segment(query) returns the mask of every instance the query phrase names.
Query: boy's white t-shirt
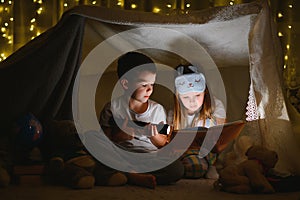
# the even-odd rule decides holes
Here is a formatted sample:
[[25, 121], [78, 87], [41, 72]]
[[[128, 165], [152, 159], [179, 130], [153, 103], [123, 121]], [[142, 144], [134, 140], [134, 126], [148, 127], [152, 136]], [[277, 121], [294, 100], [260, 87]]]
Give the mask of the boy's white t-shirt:
[[[112, 126], [111, 122], [112, 118], [133, 120], [149, 123], [156, 124], [162, 123], [166, 124], [166, 114], [165, 110], [163, 106], [152, 100], [148, 99], [148, 106], [147, 110], [143, 113], [136, 113], [129, 109], [129, 99], [125, 96], [121, 96], [111, 101], [111, 103], [106, 104], [101, 113], [99, 121], [101, 126], [111, 127]], [[150, 151], [157, 150], [157, 146], [153, 145], [148, 136], [136, 136], [131, 140], [125, 141], [119, 144], [123, 147], [129, 150], [136, 151], [143, 151], [147, 152]]]

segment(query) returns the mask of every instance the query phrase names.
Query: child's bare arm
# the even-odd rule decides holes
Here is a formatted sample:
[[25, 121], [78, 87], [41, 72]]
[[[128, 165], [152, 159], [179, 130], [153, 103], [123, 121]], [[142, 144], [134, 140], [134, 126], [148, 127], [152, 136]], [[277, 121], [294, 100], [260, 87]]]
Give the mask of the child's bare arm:
[[158, 133], [157, 126], [155, 125], [149, 124], [148, 127], [149, 130], [147, 130], [151, 133], [152, 137], [151, 135], [150, 139], [152, 143], [153, 144], [157, 147], [160, 148], [166, 145], [167, 141], [167, 135], [162, 134]]
[[167, 143], [167, 135], [162, 134], [159, 134], [152, 136], [150, 139], [153, 144], [157, 147], [160, 148], [166, 145]]

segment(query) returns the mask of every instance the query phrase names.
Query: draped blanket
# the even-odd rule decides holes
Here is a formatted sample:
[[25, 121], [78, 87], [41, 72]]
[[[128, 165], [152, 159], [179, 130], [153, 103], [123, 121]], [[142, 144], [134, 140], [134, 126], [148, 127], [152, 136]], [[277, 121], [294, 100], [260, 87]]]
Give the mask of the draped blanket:
[[[204, 70], [208, 81], [208, 85], [214, 95], [223, 101], [227, 108], [228, 121], [243, 119], [248, 120], [243, 134], [250, 136], [258, 143], [268, 147], [278, 152], [279, 158], [277, 169], [282, 172], [300, 174], [300, 162], [297, 155], [300, 151], [292, 126], [292, 122], [288, 115], [287, 104], [284, 98], [282, 71], [282, 52], [273, 19], [266, 1], [214, 8], [201, 11], [164, 15], [134, 11], [116, 10], [91, 6], [78, 6], [65, 13], [59, 23], [22, 47], [0, 64], [0, 89], [1, 93], [0, 104], [0, 122], [4, 131], [0, 131], [1, 137], [5, 135], [14, 121], [23, 114], [30, 112], [42, 121], [50, 118], [61, 119], [74, 119], [82, 128], [83, 132], [92, 129], [105, 102], [109, 101], [111, 97], [118, 93], [115, 60], [126, 51], [139, 50], [150, 56], [159, 66], [158, 80], [159, 86], [153, 95], [154, 99], [165, 106], [167, 110], [172, 110], [172, 104], [172, 69], [184, 61], [201, 66]], [[86, 123], [81, 123], [82, 116], [86, 119]]]

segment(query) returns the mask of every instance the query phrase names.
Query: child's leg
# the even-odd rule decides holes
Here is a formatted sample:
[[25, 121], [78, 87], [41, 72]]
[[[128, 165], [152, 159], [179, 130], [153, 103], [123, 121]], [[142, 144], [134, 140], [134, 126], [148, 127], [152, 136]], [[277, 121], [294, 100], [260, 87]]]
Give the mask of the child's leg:
[[129, 185], [130, 184], [131, 184], [145, 187], [153, 189], [156, 187], [156, 179], [154, 175], [150, 174], [132, 173], [128, 173], [127, 176]]
[[177, 182], [179, 180], [183, 177], [184, 173], [184, 168], [182, 164], [179, 160], [177, 160], [165, 167], [156, 171], [150, 172], [156, 177], [156, 181], [158, 185], [165, 185]]
[[95, 184], [97, 185], [108, 186], [118, 186], [125, 185], [127, 182], [127, 178], [125, 174], [114, 169], [108, 167], [99, 162], [97, 162], [94, 172], [94, 174], [96, 182]]
[[186, 155], [181, 161], [184, 167], [184, 178], [192, 178], [194, 179], [199, 178], [203, 178], [206, 173], [207, 173], [208, 169], [208, 164], [205, 158], [201, 158], [197, 155], [194, 154], [190, 155]]
[[177, 182], [178, 180], [182, 178], [184, 173], [184, 169], [182, 163], [178, 160], [174, 162], [163, 168], [153, 172], [146, 174], [134, 174], [132, 173], [127, 176], [130, 183], [137, 185], [144, 186], [150, 188], [155, 188], [156, 185], [165, 185]]
[[217, 154], [213, 153], [209, 153], [205, 158], [207, 160], [208, 166], [208, 170], [206, 174], [205, 173], [205, 178], [210, 179], [215, 179], [215, 180], [219, 178], [219, 175], [217, 171], [215, 166], [217, 158]]

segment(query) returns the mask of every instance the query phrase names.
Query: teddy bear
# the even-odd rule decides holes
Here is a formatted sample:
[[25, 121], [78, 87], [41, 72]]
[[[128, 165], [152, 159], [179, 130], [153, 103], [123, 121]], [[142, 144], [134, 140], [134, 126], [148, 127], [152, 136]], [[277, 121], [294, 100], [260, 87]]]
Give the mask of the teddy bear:
[[20, 165], [28, 165], [38, 161], [33, 157], [33, 153], [37, 149], [39, 144], [42, 139], [42, 126], [39, 120], [31, 113], [27, 113], [22, 115], [21, 115], [12, 123], [7, 127], [9, 129], [5, 130], [10, 134], [5, 135], [1, 135], [0, 142], [0, 187], [4, 187], [9, 185], [12, 182], [16, 181], [16, 175], [14, 169], [15, 166]]
[[5, 187], [9, 185], [11, 181], [11, 177], [8, 168], [9, 170], [9, 163], [10, 163], [8, 159], [8, 155], [7, 151], [1, 148], [0, 151], [0, 188], [3, 187]]
[[42, 151], [47, 162], [46, 169], [46, 174], [49, 179], [48, 180], [54, 183], [63, 183], [66, 185], [76, 189], [85, 189], [92, 188], [95, 183], [95, 179], [93, 173], [95, 166], [95, 160], [88, 153], [85, 149], [80, 139], [75, 126], [74, 122], [71, 120], [48, 120], [44, 125], [45, 133], [42, 147]]
[[221, 190], [227, 192], [244, 194], [245, 193], [272, 193], [276, 192], [266, 177], [270, 169], [274, 168], [278, 160], [278, 156], [276, 152], [268, 149], [264, 147], [257, 145], [253, 145], [248, 148], [245, 154], [247, 157], [247, 159], [238, 164], [225, 162], [224, 168], [218, 170], [219, 178], [215, 184], [218, 185]]

